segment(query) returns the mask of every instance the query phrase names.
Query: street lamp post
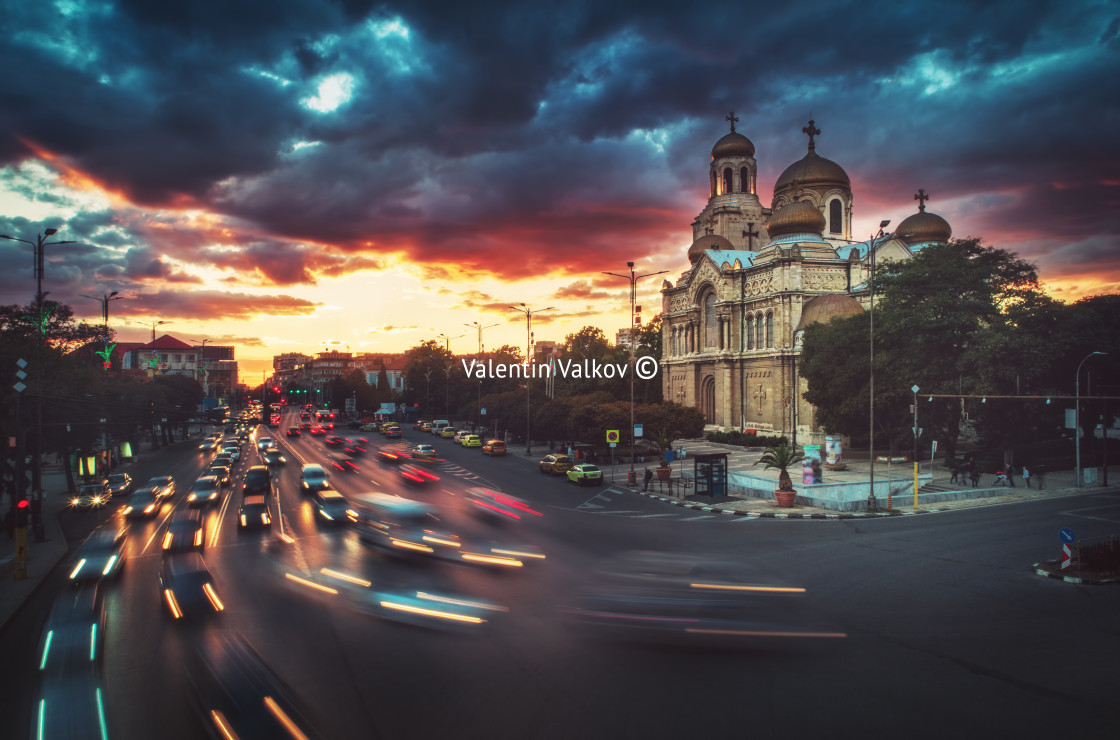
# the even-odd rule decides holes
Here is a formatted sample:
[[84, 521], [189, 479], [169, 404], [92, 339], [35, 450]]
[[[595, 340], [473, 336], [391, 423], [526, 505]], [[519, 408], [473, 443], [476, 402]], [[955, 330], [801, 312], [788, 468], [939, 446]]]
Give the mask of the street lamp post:
[[634, 351], [636, 343], [634, 335], [635, 330], [634, 313], [636, 294], [636, 284], [638, 279], [667, 273], [669, 271], [659, 271], [636, 276], [634, 269], [634, 262], [627, 262], [627, 267], [631, 270], [629, 275], [613, 273], [604, 271], [602, 274], [620, 277], [630, 281], [630, 305], [629, 338], [630, 394], [630, 454], [631, 468], [628, 483], [636, 484], [635, 461], [635, 449], [634, 388]]
[[[44, 255], [46, 246], [68, 245], [77, 242], [71, 241], [61, 241], [49, 242], [45, 240], [56, 234], [58, 229], [48, 228], [33, 241], [21, 239], [0, 233], [0, 237], [33, 246], [34, 252], [34, 271], [37, 282], [35, 300], [40, 339], [36, 349], [36, 422], [35, 447], [32, 453], [32, 471], [31, 482], [33, 494], [32, 503], [33, 524], [36, 541], [42, 541], [45, 536], [43, 526], [41, 511], [43, 493], [42, 488], [41, 461], [42, 433], [42, 378], [43, 374], [42, 347], [46, 341], [45, 335], [46, 321], [43, 312], [43, 302], [46, 294], [43, 290], [45, 259]], [[21, 456], [26, 456], [26, 449], [22, 449]], [[26, 445], [26, 431], [23, 437]]]
[[469, 323], [465, 323], [464, 326], [475, 328], [478, 334], [478, 354], [481, 355], [483, 351], [482, 336], [482, 331], [487, 328], [492, 328], [498, 326], [498, 324], [483, 326], [477, 321]]
[[[526, 315], [527, 323], [527, 349], [525, 358], [526, 412], [526, 456], [531, 456], [530, 425], [530, 387], [528, 371], [531, 357], [532, 337], [531, 322], [534, 311], [525, 304], [520, 302], [519, 306], [510, 306], [510, 308], [520, 311]], [[536, 313], [549, 310], [555, 310], [554, 306], [541, 309], [537, 309]]]
[[430, 414], [430, 379], [432, 371], [432, 368], [427, 368], [424, 373], [426, 381], [426, 389], [424, 413], [426, 414]]
[[[1075, 426], [1074, 431], [1075, 453], [1075, 467], [1076, 487], [1082, 486], [1082, 479], [1080, 457], [1080, 437], [1081, 433], [1080, 420], [1080, 401], [1079, 382], [1081, 369], [1085, 362], [1095, 355], [1106, 355], [1107, 353], [1098, 351], [1094, 351], [1089, 354], [1079, 363], [1075, 377]], [[1104, 463], [1107, 465], [1107, 458]]]
[[123, 297], [118, 295], [118, 290], [113, 292], [104, 294], [101, 298], [84, 294], [81, 296], [99, 301], [102, 306], [102, 310], [104, 326], [103, 330], [104, 334], [104, 351], [101, 353], [103, 358], [103, 366], [106, 371], [110, 368], [111, 358], [111, 354], [109, 350], [109, 334], [108, 325], [109, 301], [114, 300], [119, 300]]
[[441, 333], [436, 336], [445, 339], [445, 349], [450, 353], [450, 341], [454, 339], [460, 338], [466, 334], [454, 336], [456, 337], [450, 337], [445, 334]]
[[875, 255], [875, 240], [884, 236], [884, 230], [890, 223], [890, 219], [881, 221], [878, 233], [872, 235], [869, 241], [869, 304], [868, 308], [869, 316], [869, 457], [870, 467], [869, 494], [867, 502], [867, 507], [869, 511], [877, 510], [878, 505], [874, 489], [875, 458], [874, 451], [874, 285]]
[[151, 334], [152, 338], [151, 341], [154, 342], [156, 338], [155, 333], [155, 328], [160, 325], [165, 324], [171, 322], [164, 320], [160, 320], [152, 323], [147, 323], [143, 324], [151, 327]]
[[917, 507], [919, 478], [919, 463], [918, 459], [920, 430], [918, 426], [918, 404], [917, 395], [920, 387], [916, 384], [911, 387], [913, 395], [913, 426], [914, 444], [913, 448], [914, 484], [915, 508]]

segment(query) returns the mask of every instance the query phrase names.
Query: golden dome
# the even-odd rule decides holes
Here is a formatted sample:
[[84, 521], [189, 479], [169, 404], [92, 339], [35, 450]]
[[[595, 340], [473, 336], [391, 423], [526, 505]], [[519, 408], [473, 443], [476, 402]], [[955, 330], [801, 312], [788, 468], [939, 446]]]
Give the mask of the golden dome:
[[865, 313], [860, 303], [847, 294], [833, 294], [819, 295], [805, 302], [802, 308], [801, 318], [796, 330], [799, 331], [814, 323], [827, 323], [835, 318], [844, 318]]
[[931, 242], [947, 242], [952, 236], [951, 226], [944, 218], [933, 213], [928, 212], [923, 209], [903, 220], [896, 229], [895, 234], [909, 245], [913, 244]]
[[826, 223], [824, 216], [813, 204], [807, 201], [795, 201], [779, 208], [771, 217], [767, 225], [767, 231], [772, 239], [785, 234], [821, 234], [825, 227]]
[[714, 160], [726, 157], [742, 156], [745, 157], [753, 157], [755, 153], [755, 149], [753, 143], [745, 136], [736, 132], [732, 131], [721, 138], [714, 146], [712, 150], [712, 159]]
[[691, 264], [695, 264], [700, 258], [705, 251], [710, 249], [730, 251], [736, 248], [727, 238], [719, 235], [710, 234], [701, 237], [695, 240], [688, 250], [688, 257]]
[[774, 193], [777, 194], [784, 190], [799, 187], [828, 186], [839, 186], [845, 188], [850, 188], [850, 180], [844, 169], [831, 160], [821, 157], [813, 151], [809, 151], [805, 157], [786, 168], [778, 179], [774, 187]]

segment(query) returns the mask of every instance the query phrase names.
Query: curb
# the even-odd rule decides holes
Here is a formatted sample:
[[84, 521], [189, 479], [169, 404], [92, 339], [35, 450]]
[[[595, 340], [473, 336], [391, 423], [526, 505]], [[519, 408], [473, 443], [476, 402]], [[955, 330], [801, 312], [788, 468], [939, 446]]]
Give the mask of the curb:
[[675, 506], [709, 512], [754, 518], [783, 519], [843, 520], [863, 518], [885, 518], [951, 511], [951, 509], [923, 509], [916, 511], [902, 511], [898, 510], [870, 512], [814, 513], [809, 514], [794, 512], [785, 513], [771, 512], [755, 512], [733, 509], [727, 509], [665, 497], [657, 493], [621, 488], [619, 489], [664, 502]]
[[1115, 576], [1107, 577], [1083, 577], [1064, 575], [1059, 572], [1052, 572], [1042, 567], [1047, 564], [1052, 565], [1057, 564], [1057, 561], [1047, 561], [1044, 563], [1036, 563], [1032, 565], [1034, 572], [1038, 575], [1068, 583], [1094, 585], [1102, 585], [1120, 583], [1120, 577]]

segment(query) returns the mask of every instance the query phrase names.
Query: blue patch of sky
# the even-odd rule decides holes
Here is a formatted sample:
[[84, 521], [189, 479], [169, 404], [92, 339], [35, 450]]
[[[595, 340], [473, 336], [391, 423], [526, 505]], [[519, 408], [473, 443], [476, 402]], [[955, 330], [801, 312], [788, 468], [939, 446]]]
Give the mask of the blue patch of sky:
[[115, 13], [111, 3], [83, 2], [76, 0], [56, 0], [51, 6], [54, 12], [50, 13], [49, 23], [44, 19], [28, 19], [24, 27], [9, 36], [11, 42], [40, 49], [48, 53], [54, 62], [87, 72], [102, 58], [101, 47], [95, 28]]

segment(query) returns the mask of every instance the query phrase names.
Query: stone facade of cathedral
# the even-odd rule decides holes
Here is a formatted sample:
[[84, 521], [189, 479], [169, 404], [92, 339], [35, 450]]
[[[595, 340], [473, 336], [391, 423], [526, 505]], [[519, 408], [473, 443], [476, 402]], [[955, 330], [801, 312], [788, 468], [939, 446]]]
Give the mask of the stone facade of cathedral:
[[661, 370], [664, 398], [700, 409], [711, 427], [790, 436], [799, 444], [821, 444], [825, 433], [815, 421], [814, 409], [802, 398], [807, 386], [798, 372], [802, 330], [811, 323], [864, 313], [869, 300], [868, 279], [873, 261], [908, 259], [926, 245], [948, 241], [952, 229], [943, 218], [925, 210], [926, 193], [918, 191], [919, 211], [903, 220], [893, 231], [859, 243], [851, 239], [852, 194], [850, 180], [841, 166], [816, 154], [815, 137], [821, 133], [812, 120], [802, 131], [809, 137], [807, 156], [787, 167], [775, 183], [771, 206], [763, 207], [757, 195], [755, 148], [750, 139], [735, 131], [736, 118], [730, 114], [731, 132], [716, 142], [711, 154], [708, 203], [692, 223], [693, 241], [687, 252], [690, 265], [674, 284], [666, 279], [662, 288], [663, 357]]

